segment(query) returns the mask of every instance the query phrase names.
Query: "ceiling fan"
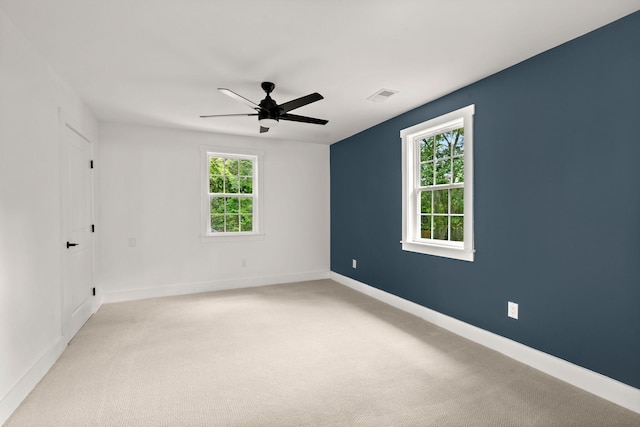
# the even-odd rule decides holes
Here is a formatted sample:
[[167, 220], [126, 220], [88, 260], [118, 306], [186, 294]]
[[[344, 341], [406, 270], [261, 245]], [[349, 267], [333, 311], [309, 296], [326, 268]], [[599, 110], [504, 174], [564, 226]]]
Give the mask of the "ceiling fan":
[[200, 118], [241, 116], [258, 116], [258, 121], [260, 125], [260, 133], [268, 132], [269, 128], [275, 127], [280, 120], [284, 120], [324, 125], [328, 123], [327, 120], [291, 114], [288, 112], [303, 106], [323, 99], [323, 96], [318, 93], [313, 93], [284, 103], [279, 105], [270, 97], [270, 93], [274, 90], [275, 84], [271, 82], [262, 82], [261, 87], [267, 94], [265, 98], [257, 104], [226, 88], [218, 88], [219, 91], [232, 98], [243, 103], [256, 111], [256, 113], [244, 114], [201, 115]]

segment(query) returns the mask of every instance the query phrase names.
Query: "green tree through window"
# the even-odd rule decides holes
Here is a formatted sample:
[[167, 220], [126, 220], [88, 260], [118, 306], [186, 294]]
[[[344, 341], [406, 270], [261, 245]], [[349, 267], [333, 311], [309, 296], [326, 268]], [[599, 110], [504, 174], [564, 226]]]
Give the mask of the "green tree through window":
[[464, 241], [464, 127], [455, 129], [429, 136], [419, 141], [420, 173], [419, 197], [420, 201], [420, 237], [424, 239], [430, 239], [450, 241]]
[[208, 158], [209, 164], [210, 233], [238, 233], [255, 231], [254, 222], [254, 202], [255, 198], [254, 187], [256, 159], [243, 156], [223, 155], [210, 154]]

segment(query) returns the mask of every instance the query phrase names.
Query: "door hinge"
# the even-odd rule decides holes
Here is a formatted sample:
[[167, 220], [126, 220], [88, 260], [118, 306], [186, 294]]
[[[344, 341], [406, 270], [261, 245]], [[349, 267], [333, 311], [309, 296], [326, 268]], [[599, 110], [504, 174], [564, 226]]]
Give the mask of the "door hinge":
[[95, 226], [93, 223], [91, 226], [91, 232], [94, 233], [95, 231]]
[[94, 167], [94, 161], [92, 160], [90, 160], [90, 168], [93, 169]]
[[96, 294], [96, 289], [94, 286], [92, 290], [93, 296], [97, 295]]

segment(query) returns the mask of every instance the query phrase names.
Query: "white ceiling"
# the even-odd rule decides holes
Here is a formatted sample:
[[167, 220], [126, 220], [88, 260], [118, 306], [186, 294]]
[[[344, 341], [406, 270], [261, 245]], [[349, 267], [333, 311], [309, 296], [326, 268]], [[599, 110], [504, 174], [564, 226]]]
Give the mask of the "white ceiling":
[[[0, 6], [59, 74], [83, 98], [100, 120], [165, 126], [206, 131], [331, 144], [640, 9], [639, 0], [227, 0], [0, 0]], [[266, 134], [259, 135], [256, 117], [198, 118], [202, 114], [252, 113], [251, 109], [215, 90], [224, 86], [257, 103], [265, 96], [259, 83], [266, 80], [277, 84], [272, 97], [280, 103], [317, 91], [326, 98], [291, 112], [330, 120], [326, 126], [285, 121]], [[382, 88], [399, 92], [381, 104], [365, 99]]]

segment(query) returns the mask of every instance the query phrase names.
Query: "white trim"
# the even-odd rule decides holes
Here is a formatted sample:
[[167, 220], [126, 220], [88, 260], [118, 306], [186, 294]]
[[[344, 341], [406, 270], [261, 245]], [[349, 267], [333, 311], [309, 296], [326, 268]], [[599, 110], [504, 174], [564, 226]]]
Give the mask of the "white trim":
[[22, 402], [55, 363], [66, 348], [66, 342], [63, 336], [59, 336], [56, 340], [36, 363], [30, 368], [0, 401], [0, 425], [3, 425]]
[[72, 313], [70, 315], [65, 328], [65, 337], [69, 343], [71, 340], [91, 316], [96, 312], [99, 307], [96, 303], [94, 296], [90, 296]]
[[101, 296], [103, 303], [110, 303], [152, 298], [192, 294], [207, 292], [263, 286], [284, 283], [288, 283], [315, 280], [328, 279], [330, 274], [328, 271], [319, 271], [304, 273], [244, 278], [220, 280], [218, 281], [198, 282], [167, 285], [146, 288], [130, 289], [111, 291], [102, 291]]
[[[263, 187], [264, 175], [264, 151], [239, 148], [200, 145], [199, 148], [202, 168], [200, 178], [202, 183], [201, 220], [200, 242], [221, 242], [240, 240], [262, 240], [264, 237], [264, 201], [262, 196], [264, 193]], [[210, 233], [210, 222], [211, 218], [210, 209], [209, 186], [209, 159], [210, 155], [224, 157], [233, 157], [250, 159], [254, 160], [253, 175], [253, 210], [254, 230], [250, 232], [218, 233]], [[233, 239], [226, 239], [229, 237]]]
[[257, 241], [265, 239], [265, 233], [245, 233], [239, 232], [237, 233], [221, 233], [205, 235], [200, 235], [199, 238], [201, 243], [229, 242], [250, 241]]
[[[94, 301], [95, 297], [91, 296], [79, 307], [72, 312], [70, 290], [67, 281], [69, 277], [67, 251], [63, 246], [70, 233], [69, 227], [68, 216], [69, 189], [65, 187], [68, 183], [69, 164], [67, 156], [68, 146], [64, 129], [68, 129], [88, 144], [90, 161], [93, 162], [95, 157], [95, 145], [84, 130], [73, 121], [63, 108], [58, 107], [58, 145], [60, 168], [60, 208], [61, 216], [60, 227], [61, 233], [60, 237], [59, 256], [61, 266], [60, 281], [60, 291], [62, 316], [61, 317], [61, 332], [68, 344], [82, 326], [100, 306]], [[95, 225], [96, 210], [95, 179], [93, 169], [89, 175], [89, 185], [90, 223]], [[91, 261], [91, 287], [95, 287], [96, 277], [96, 245], [95, 236], [92, 231], [89, 235]]]
[[427, 321], [477, 343], [494, 350], [545, 373], [630, 410], [640, 413], [640, 390], [631, 386], [569, 362], [493, 333], [474, 326], [412, 302], [337, 273], [331, 271], [330, 278], [336, 282], [421, 318]]
[[[472, 104], [459, 109], [404, 129], [400, 131], [402, 156], [402, 250], [468, 261], [474, 261], [473, 204], [473, 118], [476, 106]], [[419, 204], [417, 197], [418, 188], [423, 189], [419, 184], [417, 175], [420, 163], [417, 151], [416, 139], [420, 139], [428, 135], [434, 135], [463, 125], [465, 130], [464, 171], [464, 239], [462, 243], [420, 238], [419, 233], [420, 226], [418, 222]], [[441, 186], [428, 186], [429, 190], [440, 188], [446, 189], [458, 187], [452, 183]]]
[[468, 251], [461, 247], [457, 247], [452, 245], [429, 244], [409, 241], [402, 241], [402, 249], [406, 251], [421, 253], [438, 256], [467, 261], [474, 261], [474, 250]]

